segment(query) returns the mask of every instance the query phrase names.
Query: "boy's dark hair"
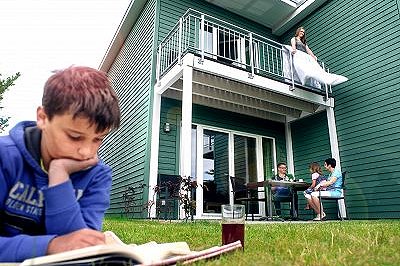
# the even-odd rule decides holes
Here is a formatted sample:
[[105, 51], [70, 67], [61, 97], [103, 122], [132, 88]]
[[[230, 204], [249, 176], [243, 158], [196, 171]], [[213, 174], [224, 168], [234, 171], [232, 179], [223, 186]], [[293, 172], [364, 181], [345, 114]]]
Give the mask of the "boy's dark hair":
[[120, 123], [120, 110], [117, 96], [111, 85], [106, 73], [89, 67], [77, 66], [71, 66], [71, 67], [58, 71], [49, 78], [45, 84], [42, 100], [42, 105], [50, 121], [55, 115], [62, 115], [67, 112], [71, 114], [74, 119], [78, 117], [87, 118], [91, 125], [96, 124], [96, 132], [101, 132], [107, 129], [111, 130], [119, 127]]
[[336, 160], [333, 158], [329, 158], [325, 160], [326, 165], [329, 165], [333, 168], [337, 167], [336, 166]]
[[281, 162], [277, 164], [277, 168], [278, 168], [283, 165], [286, 166], [287, 166], [286, 163]]

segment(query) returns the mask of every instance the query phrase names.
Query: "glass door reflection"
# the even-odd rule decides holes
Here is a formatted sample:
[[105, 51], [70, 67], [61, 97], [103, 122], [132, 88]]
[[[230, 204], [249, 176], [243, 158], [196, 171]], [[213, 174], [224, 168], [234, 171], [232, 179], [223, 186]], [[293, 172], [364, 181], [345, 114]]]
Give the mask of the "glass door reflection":
[[[242, 136], [234, 134], [234, 175], [237, 177], [242, 178], [246, 180], [246, 182], [257, 182], [257, 157], [256, 138], [252, 137]], [[249, 208], [248, 213], [259, 214], [259, 208], [258, 203], [254, 202], [250, 202], [252, 203], [248, 206]], [[257, 197], [257, 195], [251, 195], [254, 197]], [[256, 194], [258, 193], [255, 190], [254, 192]]]
[[203, 210], [204, 213], [221, 213], [221, 204], [229, 204], [229, 185], [227, 176], [225, 174], [229, 172], [229, 151], [228, 147], [229, 137], [228, 133], [223, 133], [211, 130], [204, 130], [203, 135]]

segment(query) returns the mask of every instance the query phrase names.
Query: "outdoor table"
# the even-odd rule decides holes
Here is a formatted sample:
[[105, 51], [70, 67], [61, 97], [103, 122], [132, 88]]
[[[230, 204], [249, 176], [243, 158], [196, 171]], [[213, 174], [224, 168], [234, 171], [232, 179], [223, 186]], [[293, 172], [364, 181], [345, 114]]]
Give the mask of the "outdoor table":
[[264, 187], [266, 196], [265, 195], [265, 200], [267, 211], [267, 218], [271, 220], [273, 216], [272, 211], [273, 207], [272, 196], [272, 187], [287, 187], [291, 189], [292, 193], [292, 201], [291, 203], [292, 207], [293, 219], [298, 219], [298, 210], [293, 206], [296, 206], [295, 202], [296, 200], [295, 194], [298, 191], [302, 191], [308, 188], [311, 184], [306, 182], [294, 181], [280, 181], [268, 179], [270, 180], [266, 180], [257, 182], [250, 182], [246, 184], [249, 189], [253, 188]]

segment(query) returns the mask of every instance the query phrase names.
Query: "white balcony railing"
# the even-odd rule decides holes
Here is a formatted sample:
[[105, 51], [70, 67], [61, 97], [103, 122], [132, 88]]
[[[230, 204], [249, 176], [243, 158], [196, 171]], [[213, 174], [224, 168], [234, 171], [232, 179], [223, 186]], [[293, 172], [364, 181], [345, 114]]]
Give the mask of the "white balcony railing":
[[[293, 70], [293, 59], [292, 55], [282, 44], [237, 26], [214, 17], [189, 9], [158, 46], [156, 78], [159, 81], [167, 71], [176, 64], [180, 64], [184, 54], [189, 53], [194, 53], [200, 57], [200, 61], [204, 61], [205, 58], [213, 60], [239, 68], [249, 72], [249, 79], [255, 75], [259, 75], [291, 83], [291, 89], [294, 89], [296, 84], [302, 85], [294, 79]], [[326, 85], [316, 87], [309, 84], [310, 87], [326, 94], [326, 100], [331, 92], [331, 87]], [[289, 67], [284, 67], [285, 62], [284, 53], [289, 59]], [[325, 69], [323, 62], [319, 62], [321, 66]]]

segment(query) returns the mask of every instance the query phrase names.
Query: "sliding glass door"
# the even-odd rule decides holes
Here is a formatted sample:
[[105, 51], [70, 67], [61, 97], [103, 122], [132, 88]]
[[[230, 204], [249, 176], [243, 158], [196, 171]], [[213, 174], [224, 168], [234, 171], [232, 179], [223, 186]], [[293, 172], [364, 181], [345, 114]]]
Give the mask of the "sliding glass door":
[[[192, 130], [192, 176], [196, 181], [198, 186], [194, 195], [196, 203], [196, 217], [218, 217], [221, 211], [221, 205], [226, 204], [233, 203], [233, 196], [231, 192], [231, 187], [228, 176], [231, 175], [243, 178], [248, 182], [254, 182], [263, 180], [271, 175], [275, 166], [275, 158], [274, 139], [260, 136], [214, 128], [210, 128], [200, 125], [195, 125]], [[260, 204], [253, 204], [250, 208], [251, 213], [262, 214], [264, 209], [264, 205], [261, 201]], [[263, 193], [259, 193], [259, 197], [263, 197]]]

